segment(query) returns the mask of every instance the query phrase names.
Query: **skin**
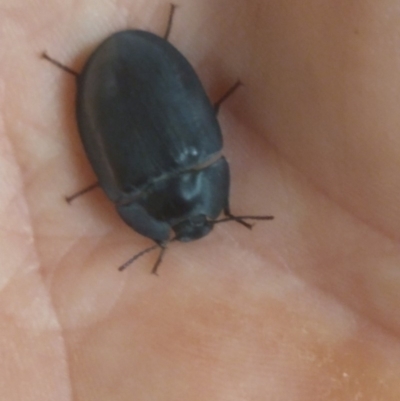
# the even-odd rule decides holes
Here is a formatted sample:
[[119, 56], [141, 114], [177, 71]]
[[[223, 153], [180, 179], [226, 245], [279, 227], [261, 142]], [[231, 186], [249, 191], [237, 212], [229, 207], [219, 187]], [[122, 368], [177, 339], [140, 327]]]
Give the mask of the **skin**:
[[36, 2], [5, 0], [1, 2], [0, 114], [0, 387], [3, 400], [214, 400], [319, 400], [399, 400], [400, 338], [399, 294], [400, 187], [398, 176], [400, 153], [400, 33], [398, 1], [269, 1], [187, 0], [179, 3], [169, 40], [188, 58], [198, 72], [211, 99], [216, 99], [239, 77], [244, 84], [220, 109], [220, 118], [232, 175], [231, 208], [237, 214], [274, 214], [273, 222], [258, 222], [251, 232], [236, 223], [221, 224], [202, 240], [186, 244], [172, 244], [156, 277], [149, 274], [157, 254], [146, 255], [121, 274], [116, 267], [152, 243], [123, 224], [101, 190], [93, 191], [68, 206], [62, 198], [96, 181], [80, 144], [74, 117], [75, 79], [40, 58], [42, 50], [79, 72], [91, 51], [112, 32], [133, 27], [163, 34], [168, 16], [167, 2], [99, 0]]

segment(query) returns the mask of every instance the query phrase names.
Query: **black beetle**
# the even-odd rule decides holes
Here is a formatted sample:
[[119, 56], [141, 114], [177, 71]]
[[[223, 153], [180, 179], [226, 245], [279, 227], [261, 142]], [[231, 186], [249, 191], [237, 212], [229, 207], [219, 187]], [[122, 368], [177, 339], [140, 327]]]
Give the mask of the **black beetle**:
[[[232, 216], [229, 207], [229, 167], [227, 161], [220, 153], [222, 149], [222, 135], [216, 116], [220, 104], [239, 87], [239, 81], [213, 106], [209, 100], [193, 68], [181, 53], [167, 41], [171, 26], [175, 6], [172, 5], [166, 33], [163, 38], [149, 32], [138, 30], [129, 30], [115, 33], [104, 41], [92, 54], [80, 75], [44, 54], [45, 58], [76, 76], [78, 85], [76, 113], [79, 131], [87, 156], [100, 182], [74, 195], [71, 199], [99, 185], [116, 206], [117, 211], [123, 220], [137, 232], [155, 241], [157, 245], [148, 248], [121, 266], [120, 271], [142, 254], [158, 247], [162, 248], [152, 273], [156, 272], [168, 242], [173, 240], [190, 241], [206, 236], [217, 222], [234, 220], [246, 226], [251, 227], [244, 219], [272, 219], [272, 216]], [[227, 218], [216, 220], [223, 210]], [[171, 240], [171, 229], [175, 235]]]

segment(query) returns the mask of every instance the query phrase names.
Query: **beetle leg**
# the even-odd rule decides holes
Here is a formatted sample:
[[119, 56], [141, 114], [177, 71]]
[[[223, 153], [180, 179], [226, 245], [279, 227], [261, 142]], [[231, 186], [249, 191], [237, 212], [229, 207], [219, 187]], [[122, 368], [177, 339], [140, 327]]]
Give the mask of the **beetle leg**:
[[160, 243], [156, 243], [156, 244], [152, 246], [147, 248], [135, 255], [118, 268], [119, 272], [124, 270], [131, 264], [136, 260], [142, 256], [158, 248], [161, 248], [161, 250], [158, 257], [156, 262], [151, 272], [153, 274], [158, 276], [157, 272], [158, 268], [162, 261], [165, 252], [167, 248], [167, 244]]
[[168, 40], [169, 35], [172, 27], [172, 23], [175, 10], [177, 6], [176, 5], [171, 3], [171, 5], [169, 17], [166, 31], [164, 35], [164, 39], [167, 40]]
[[214, 104], [214, 108], [216, 115], [218, 114], [221, 104], [231, 96], [242, 84], [240, 80], [237, 80], [235, 84], [229, 88], [221, 98]]
[[70, 204], [73, 200], [82, 195], [86, 193], [91, 191], [91, 190], [95, 189], [100, 186], [99, 182], [95, 182], [95, 183], [81, 190], [70, 196], [66, 197], [65, 196], [66, 201]]
[[48, 56], [46, 52], [43, 52], [41, 56], [43, 58], [59, 68], [60, 68], [68, 73], [77, 77], [79, 76], [79, 73], [64, 65], [58, 61]]

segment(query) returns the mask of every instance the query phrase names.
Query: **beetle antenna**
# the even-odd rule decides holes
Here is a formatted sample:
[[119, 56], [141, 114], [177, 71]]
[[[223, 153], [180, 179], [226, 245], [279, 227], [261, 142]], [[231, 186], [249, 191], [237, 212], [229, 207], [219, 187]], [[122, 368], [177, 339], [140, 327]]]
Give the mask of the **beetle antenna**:
[[158, 276], [157, 272], [158, 268], [162, 261], [164, 255], [167, 248], [163, 246], [160, 252], [157, 260], [151, 272], [153, 274], [157, 276]]
[[131, 264], [139, 258], [144, 255], [158, 248], [161, 248], [161, 250], [158, 257], [156, 262], [151, 272], [153, 274], [158, 276], [157, 272], [158, 268], [161, 263], [168, 244], [177, 240], [177, 237], [173, 237], [172, 239], [167, 242], [169, 243], [161, 244], [156, 244], [152, 246], [147, 248], [135, 255], [118, 268], [119, 272], [124, 270]]
[[[124, 270], [131, 264], [136, 260], [145, 254], [150, 252], [160, 247], [161, 246], [157, 244], [145, 249], [137, 254], [131, 258], [118, 268], [119, 271], [123, 271]], [[159, 260], [157, 260], [156, 265], [158, 261]]]

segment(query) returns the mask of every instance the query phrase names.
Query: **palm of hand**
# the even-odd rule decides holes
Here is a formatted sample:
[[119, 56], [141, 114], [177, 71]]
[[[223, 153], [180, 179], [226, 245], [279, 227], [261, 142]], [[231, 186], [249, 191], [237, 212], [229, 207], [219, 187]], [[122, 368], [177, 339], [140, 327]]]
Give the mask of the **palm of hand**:
[[[74, 80], [41, 61], [37, 55], [44, 49], [79, 70], [91, 48], [113, 30], [139, 26], [161, 32], [167, 5], [154, 5], [154, 15], [145, 14], [148, 8], [112, 2], [110, 11], [89, 0], [80, 11], [68, 5], [50, 5], [46, 10], [25, 2], [12, 3], [21, 14], [14, 18], [5, 6], [0, 12], [5, 23], [2, 67], [0, 140], [2, 185], [1, 209], [1, 295], [2, 349], [0, 385], [4, 399], [68, 399], [104, 399], [279, 400], [398, 399], [397, 246], [398, 235], [396, 178], [398, 117], [397, 104], [398, 66], [394, 63], [396, 23], [379, 25], [388, 5], [365, 10], [341, 8], [329, 11], [319, 5], [304, 11], [297, 2], [284, 9], [281, 3], [237, 5], [231, 19], [218, 20], [233, 4], [181, 4], [170, 39], [194, 64], [214, 99], [239, 76], [246, 86], [220, 111], [227, 155], [232, 168], [232, 209], [236, 212], [275, 214], [274, 222], [259, 222], [250, 233], [236, 224], [221, 226], [201, 241], [174, 245], [161, 268], [159, 279], [149, 275], [153, 256], [147, 256], [122, 274], [114, 269], [149, 242], [123, 225], [101, 191], [95, 191], [68, 207], [61, 198], [95, 180], [81, 148], [74, 121]], [[102, 27], [101, 34], [91, 26]]]

